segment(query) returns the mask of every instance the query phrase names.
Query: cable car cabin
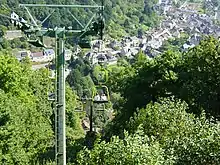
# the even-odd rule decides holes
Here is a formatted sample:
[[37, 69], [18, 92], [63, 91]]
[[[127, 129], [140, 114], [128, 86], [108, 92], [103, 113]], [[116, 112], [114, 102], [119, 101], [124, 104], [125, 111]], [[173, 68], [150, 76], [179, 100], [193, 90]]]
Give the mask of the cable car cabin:
[[109, 92], [107, 86], [102, 85], [100, 86], [96, 86], [96, 93], [93, 94], [93, 102], [98, 104], [107, 103], [108, 103], [110, 99], [109, 94]]
[[89, 40], [81, 39], [78, 43], [78, 45], [82, 48], [86, 48], [90, 49], [91, 48], [91, 44]]

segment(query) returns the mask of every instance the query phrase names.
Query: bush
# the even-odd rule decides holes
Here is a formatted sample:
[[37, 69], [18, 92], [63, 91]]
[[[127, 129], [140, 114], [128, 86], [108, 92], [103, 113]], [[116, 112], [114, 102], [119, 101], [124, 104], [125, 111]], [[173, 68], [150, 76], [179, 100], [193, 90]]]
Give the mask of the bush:
[[158, 142], [165, 151], [166, 155], [166, 159], [171, 159], [175, 160], [175, 164], [191, 164], [195, 165], [218, 164], [220, 163], [220, 153], [219, 149], [220, 145], [220, 133], [219, 124], [213, 123], [207, 120], [204, 112], [200, 117], [196, 117], [192, 114], [188, 114], [186, 111], [188, 107], [186, 103], [172, 98], [173, 99], [164, 99], [159, 102], [152, 104], [152, 103], [147, 105], [146, 109], [140, 109], [133, 118], [132, 117], [129, 123], [129, 128], [130, 132], [135, 132], [132, 130], [137, 130], [139, 125], [143, 125], [143, 129], [146, 136], [154, 136], [156, 141]]
[[161, 145], [157, 142], [153, 142], [153, 140], [150, 144], [150, 138], [149, 138], [145, 135], [143, 135], [143, 131], [142, 130], [138, 130], [134, 135], [128, 135], [127, 131], [126, 133], [125, 131], [125, 137], [123, 140], [116, 136], [113, 136], [110, 142], [106, 143], [105, 141], [98, 143], [95, 144], [93, 149], [89, 150], [86, 148], [79, 153], [77, 159], [77, 164], [84, 165], [98, 165], [96, 164], [105, 165], [111, 165], [115, 164], [120, 165], [144, 165], [167, 164], [172, 164], [171, 162], [165, 161], [164, 156], [164, 150], [159, 146]]

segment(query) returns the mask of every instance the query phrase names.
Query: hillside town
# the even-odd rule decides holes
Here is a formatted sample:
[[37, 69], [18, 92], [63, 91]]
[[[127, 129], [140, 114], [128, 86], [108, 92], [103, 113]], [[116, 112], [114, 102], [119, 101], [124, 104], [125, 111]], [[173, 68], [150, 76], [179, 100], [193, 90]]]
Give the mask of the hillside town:
[[[169, 0], [160, 0], [155, 7], [155, 9], [160, 16], [161, 16], [162, 20], [158, 26], [140, 34], [137, 36], [127, 36], [123, 38], [119, 41], [115, 40], [109, 40], [103, 42], [99, 40], [95, 41], [92, 41], [92, 49], [86, 52], [84, 58], [89, 58], [89, 59], [93, 65], [99, 62], [100, 60], [110, 65], [112, 64], [116, 64], [119, 58], [123, 57], [125, 58], [132, 59], [137, 53], [141, 51], [147, 56], [151, 58], [156, 56], [164, 51], [163, 47], [167, 41], [179, 39], [184, 38], [184, 43], [180, 46], [180, 51], [186, 51], [191, 48], [195, 46], [207, 35], [211, 35], [218, 38], [220, 37], [220, 28], [219, 24], [220, 20], [220, 7], [214, 7], [208, 2], [209, 0], [205, 4], [208, 11], [210, 10], [210, 14], [205, 14], [200, 11], [203, 6], [199, 3], [192, 3], [186, 2], [178, 7], [174, 5], [173, 1]], [[55, 53], [53, 49], [47, 49], [37, 52], [31, 52], [28, 50], [21, 50], [14, 53], [17, 59], [20, 60], [27, 56], [34, 62], [41, 63], [52, 61], [55, 57]], [[74, 52], [70, 50], [65, 50], [65, 58], [67, 61], [71, 59], [71, 57], [78, 58], [77, 55], [82, 49], [78, 48]], [[7, 31], [5, 38], [10, 39], [22, 36], [19, 31], [13, 32]]]
[[[163, 52], [163, 45], [166, 41], [171, 40], [179, 39], [187, 36], [185, 43], [181, 47], [180, 51], [186, 51], [191, 48], [199, 44], [199, 42], [205, 37], [203, 36], [211, 35], [217, 38], [220, 38], [220, 26], [216, 22], [220, 21], [220, 7], [216, 8], [214, 15], [210, 15], [201, 13], [199, 11], [201, 8], [201, 4], [197, 3], [185, 3], [178, 8], [172, 5], [172, 1], [168, 0], [161, 0], [155, 8], [156, 8], [158, 12], [163, 18], [159, 26], [148, 31], [141, 35], [142, 36], [125, 37], [120, 41], [112, 40], [105, 43], [105, 47], [93, 49], [85, 55], [90, 58], [93, 64], [97, 63], [99, 58], [102, 57], [103, 60], [109, 64], [113, 64], [117, 63], [118, 57], [125, 57], [129, 59], [133, 58], [141, 50], [146, 56], [150, 57], [154, 57]], [[207, 8], [211, 10], [210, 3], [207, 3]], [[101, 50], [101, 52], [96, 50]]]

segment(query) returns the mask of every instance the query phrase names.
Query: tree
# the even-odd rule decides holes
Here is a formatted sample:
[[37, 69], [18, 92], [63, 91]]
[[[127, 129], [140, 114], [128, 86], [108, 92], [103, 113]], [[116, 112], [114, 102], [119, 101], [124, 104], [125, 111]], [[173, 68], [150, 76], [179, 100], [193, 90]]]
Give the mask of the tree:
[[146, 136], [141, 136], [142, 132], [140, 131], [133, 135], [128, 135], [127, 131], [126, 133], [125, 131], [125, 137], [123, 140], [116, 136], [112, 137], [111, 141], [107, 143], [105, 141], [101, 142], [97, 141], [92, 150], [85, 149], [80, 152], [77, 157], [77, 164], [83, 165], [86, 164], [94, 165], [99, 164], [103, 165], [120, 164], [125, 164], [130, 165], [135, 164], [139, 165], [144, 164], [164, 164], [169, 162], [164, 161], [164, 154], [163, 149], [161, 149], [159, 144], [157, 143], [152, 142], [150, 145], [149, 140], [150, 139]]
[[4, 164], [16, 164], [21, 165], [32, 164], [38, 161], [37, 158], [40, 153], [44, 153], [48, 147], [52, 146], [52, 131], [50, 126], [50, 122], [43, 117], [42, 114], [37, 111], [36, 106], [29, 97], [29, 102], [26, 103], [17, 97], [6, 94], [1, 90], [0, 104], [1, 106], [0, 110], [1, 122], [1, 126], [0, 135], [1, 139], [0, 146], [1, 146], [0, 155], [1, 162]]
[[[0, 78], [1, 76], [0, 94], [0, 159], [3, 164], [16, 164], [20, 165], [33, 164], [47, 164], [54, 160], [54, 109], [52, 109], [52, 104], [48, 100], [48, 92], [54, 89], [52, 85], [51, 79], [49, 79], [49, 71], [46, 69], [42, 69], [34, 71], [31, 68], [30, 62], [27, 58], [20, 62], [18, 62], [16, 58], [11, 56], [10, 52], [2, 51], [0, 57]], [[81, 126], [80, 116], [76, 115], [74, 111], [76, 104], [76, 98], [69, 86], [67, 86], [66, 99], [67, 130], [68, 148], [76, 139], [80, 139], [85, 134]]]
[[77, 164], [148, 164], [189, 164], [202, 165], [211, 164], [215, 165], [220, 163], [219, 152], [220, 141], [219, 134], [219, 124], [214, 123], [207, 120], [204, 113], [199, 117], [195, 117], [195, 115], [187, 113], [186, 111], [188, 107], [186, 103], [174, 98], [167, 98], [165, 99], [159, 99], [158, 102], [153, 103], [149, 103], [146, 107], [139, 110], [135, 114], [126, 124], [128, 132], [123, 133], [122, 137], [113, 136], [109, 142], [97, 140], [92, 150], [85, 149], [80, 152], [77, 157]]
[[122, 135], [124, 129], [126, 128], [127, 124], [126, 124], [130, 117], [132, 117], [137, 110], [137, 108], [142, 108], [150, 102], [155, 102], [161, 97], [165, 98], [173, 95], [174, 96], [188, 103], [189, 109], [186, 110], [200, 116], [204, 109], [208, 118], [212, 116], [217, 120], [219, 119], [219, 89], [216, 84], [219, 84], [219, 53], [220, 52], [219, 45], [219, 41], [212, 38], [208, 38], [203, 41], [197, 46], [186, 53], [183, 54], [169, 51], [151, 60], [147, 59], [137, 60], [130, 68], [123, 70], [119, 73], [110, 76], [109, 84], [110, 86], [111, 92], [119, 93], [123, 98], [117, 104], [117, 114], [112, 123], [109, 127], [106, 136], [111, 137], [111, 134]]
[[128, 130], [131, 132], [135, 132], [141, 124], [142, 128], [143, 126], [144, 134], [152, 138], [159, 143], [161, 148], [163, 148], [166, 154], [165, 159], [171, 160], [175, 162], [174, 164], [193, 164], [197, 165], [215, 164], [219, 164], [220, 160], [218, 146], [220, 145], [219, 130], [219, 125], [211, 121], [207, 120], [203, 112], [199, 117], [195, 117], [195, 115], [187, 113], [188, 106], [185, 102], [172, 98], [167, 99], [162, 99], [156, 103], [152, 103], [148, 104], [145, 108], [140, 109], [130, 120], [128, 124]]

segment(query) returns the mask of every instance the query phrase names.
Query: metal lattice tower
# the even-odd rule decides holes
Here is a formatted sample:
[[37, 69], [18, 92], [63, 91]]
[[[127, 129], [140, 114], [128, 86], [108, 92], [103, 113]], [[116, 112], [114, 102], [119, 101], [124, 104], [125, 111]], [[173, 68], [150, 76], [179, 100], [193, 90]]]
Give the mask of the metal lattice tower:
[[[55, 104], [56, 102], [55, 111], [55, 153], [56, 165], [66, 165], [66, 140], [65, 105], [65, 61], [64, 42], [66, 37], [78, 37], [83, 38], [92, 35], [92, 36], [97, 35], [103, 36], [104, 22], [103, 18], [96, 22], [92, 22], [98, 12], [100, 17], [103, 13], [104, 6], [102, 2], [102, 6], [94, 5], [70, 5], [36, 4], [20, 4], [19, 6], [24, 8], [27, 12], [31, 20], [32, 24], [30, 24], [20, 18], [15, 14], [13, 18], [0, 14], [0, 15], [7, 18], [11, 20], [14, 25], [19, 27], [27, 36], [34, 35], [38, 38], [42, 38], [45, 36], [55, 38], [56, 43], [55, 50], [56, 76], [55, 91], [56, 89], [55, 96]], [[28, 7], [39, 7], [62, 8], [92, 8], [97, 9], [94, 14], [85, 26], [70, 12], [69, 12], [73, 19], [80, 25], [81, 29], [77, 30], [71, 29], [67, 30], [67, 28], [43, 28], [42, 25], [54, 12], [50, 13], [41, 23], [39, 26], [29, 11]], [[36, 46], [45, 47], [42, 40], [38, 40], [34, 41], [29, 42]], [[91, 29], [90, 24], [93, 24], [92, 28]]]

